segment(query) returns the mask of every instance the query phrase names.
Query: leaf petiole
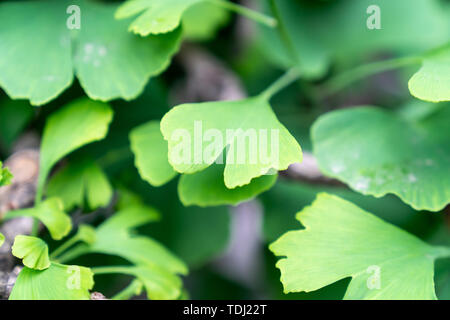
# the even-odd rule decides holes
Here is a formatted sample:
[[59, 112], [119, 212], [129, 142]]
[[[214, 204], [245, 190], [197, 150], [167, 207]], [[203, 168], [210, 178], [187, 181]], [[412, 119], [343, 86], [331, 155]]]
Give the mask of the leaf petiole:
[[269, 100], [277, 93], [289, 85], [293, 82], [299, 79], [301, 75], [301, 73], [298, 68], [294, 67], [290, 69], [282, 76], [273, 83], [259, 95], [261, 97], [268, 101]]
[[245, 7], [231, 2], [226, 0], [207, 0], [210, 2], [229, 10], [237, 13], [257, 22], [266, 25], [270, 27], [275, 27], [277, 24], [277, 20], [272, 17], [266, 15]]

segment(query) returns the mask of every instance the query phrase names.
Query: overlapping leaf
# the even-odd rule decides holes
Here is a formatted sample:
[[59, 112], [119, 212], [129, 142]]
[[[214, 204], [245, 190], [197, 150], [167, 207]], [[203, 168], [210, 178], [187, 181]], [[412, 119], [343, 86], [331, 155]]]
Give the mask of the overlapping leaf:
[[7, 2], [0, 4], [0, 85], [13, 99], [28, 98], [33, 105], [43, 105], [57, 96], [72, 83], [75, 74], [89, 97], [105, 101], [117, 98], [133, 99], [141, 92], [151, 76], [157, 75], [167, 67], [171, 57], [178, 49], [181, 33], [178, 29], [166, 35], [143, 38], [135, 36], [127, 31], [128, 21], [119, 21], [114, 19], [114, 12], [118, 6], [114, 4], [100, 4], [93, 1], [81, 0], [76, 2], [80, 9], [80, 29], [70, 30], [66, 24], [69, 17], [65, 10], [74, 2], [69, 0], [49, 0], [36, 2]]
[[312, 128], [312, 138], [314, 146], [314, 151], [321, 169], [326, 175], [336, 178], [346, 183], [356, 191], [378, 197], [391, 193], [397, 195], [406, 203], [418, 210], [440, 211], [450, 202], [450, 150], [448, 146], [450, 142], [450, 108], [443, 106], [435, 112], [415, 120], [407, 120], [403, 117], [377, 108], [369, 107], [363, 107], [331, 112], [319, 118]]
[[112, 111], [110, 107], [104, 103], [96, 102], [86, 99], [81, 99], [67, 105], [51, 115], [48, 119], [44, 130], [41, 147], [40, 166], [38, 185], [37, 198], [40, 198], [45, 181], [52, 167], [63, 157], [80, 147], [91, 142], [103, 139], [107, 133], [109, 124], [112, 119]]
[[[212, 165], [211, 167], [197, 173], [184, 175], [179, 180], [178, 191], [180, 199], [184, 205], [212, 206], [226, 204], [236, 204], [245, 201], [270, 188], [276, 181], [276, 175], [268, 175], [256, 179], [249, 184], [239, 188], [229, 189], [225, 186], [223, 178], [224, 165]], [[131, 147], [135, 155], [135, 164], [142, 178], [154, 186], [160, 186], [166, 183], [178, 174], [169, 163], [168, 158], [168, 143], [164, 140], [160, 130], [159, 122], [152, 121], [134, 129], [130, 135]]]
[[278, 256], [285, 256], [276, 265], [281, 271], [281, 278], [285, 292], [313, 291], [347, 277], [352, 277], [344, 299], [436, 299], [433, 277], [434, 271], [434, 261], [438, 258], [450, 256], [450, 248], [430, 246], [404, 231], [383, 221], [349, 202], [338, 197], [325, 194], [320, 194], [311, 206], [298, 213], [297, 218], [306, 229], [287, 232], [269, 247]]
[[420, 99], [433, 102], [450, 101], [450, 44], [445, 47], [436, 50], [425, 56], [424, 56], [421, 69], [409, 80], [409, 89], [412, 95]]
[[107, 205], [111, 199], [113, 191], [107, 177], [100, 167], [95, 162], [85, 159], [71, 163], [53, 176], [52, 177], [47, 187], [47, 195], [51, 197], [58, 197], [62, 199], [64, 203], [65, 210], [69, 211], [75, 207], [83, 207], [85, 199], [89, 209], [96, 209]]
[[168, 141], [169, 155], [169, 162], [177, 172], [190, 174], [204, 170], [216, 161], [226, 151], [224, 177], [225, 186], [230, 189], [248, 184], [255, 178], [266, 174], [272, 170], [284, 170], [292, 163], [301, 161], [302, 154], [300, 146], [284, 126], [279, 122], [265, 97], [261, 96], [235, 101], [213, 102], [180, 105], [174, 108], [165, 115], [161, 121], [161, 129], [164, 139]]
[[[409, 0], [374, 0], [317, 2], [282, 0], [275, 0], [280, 15], [282, 26], [287, 35], [281, 37], [277, 30], [262, 27], [262, 42], [263, 48], [273, 60], [286, 66], [299, 65], [306, 78], [319, 78], [323, 76], [329, 67], [335, 60], [354, 63], [366, 54], [371, 54], [375, 52], [394, 51], [406, 51], [419, 53], [444, 44], [448, 41], [450, 34], [449, 20], [446, 11], [441, 8], [439, 1], [431, 0], [417, 0], [412, 7]], [[375, 11], [367, 10], [376, 6], [380, 9], [381, 29], [369, 29], [367, 25]], [[414, 33], [414, 37], [409, 36]]]
[[94, 286], [93, 275], [90, 269], [85, 267], [77, 266], [64, 265], [56, 263], [51, 263], [50, 267], [44, 270], [36, 270], [25, 267], [20, 273], [13, 288], [9, 300], [90, 300], [90, 295], [89, 291]]
[[64, 209], [62, 200], [58, 198], [49, 198], [44, 201], [37, 204], [32, 208], [10, 211], [5, 215], [5, 219], [9, 219], [17, 217], [33, 217], [40, 220], [48, 229], [53, 239], [60, 240], [69, 233], [72, 227], [71, 218], [62, 210]]
[[28, 236], [22, 235], [18, 235], [15, 239], [12, 248], [12, 254], [18, 258], [23, 259], [23, 264], [27, 267], [31, 269], [39, 270], [43, 270], [47, 269], [50, 265], [50, 261], [48, 251], [48, 246], [44, 241], [39, 238]]

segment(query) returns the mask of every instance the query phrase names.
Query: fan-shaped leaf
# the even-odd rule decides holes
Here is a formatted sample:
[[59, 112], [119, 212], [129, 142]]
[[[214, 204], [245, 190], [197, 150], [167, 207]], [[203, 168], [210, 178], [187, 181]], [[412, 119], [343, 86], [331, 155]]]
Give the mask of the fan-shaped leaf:
[[172, 56], [178, 49], [181, 33], [179, 29], [166, 35], [141, 38], [127, 32], [128, 21], [118, 21], [114, 19], [114, 12], [118, 6], [114, 4], [100, 4], [93, 1], [82, 0], [76, 1], [81, 13], [79, 30], [70, 30], [67, 25], [70, 16], [65, 11], [74, 2], [69, 0], [49, 0], [36, 2], [8, 2], [0, 4], [0, 84], [12, 98], [27, 98], [34, 105], [44, 104], [57, 96], [72, 83], [75, 74], [89, 97], [105, 101], [117, 98], [132, 99], [139, 95], [151, 76], [157, 75], [167, 67]]
[[47, 195], [51, 197], [58, 197], [63, 200], [66, 212], [76, 207], [83, 207], [85, 198], [90, 209], [96, 209], [107, 205], [111, 199], [113, 191], [107, 177], [100, 167], [94, 162], [90, 160], [80, 160], [71, 163], [53, 176], [49, 182], [47, 188]]
[[435, 51], [427, 55], [423, 59], [423, 63], [421, 69], [409, 80], [409, 89], [412, 95], [420, 99], [433, 102], [450, 101], [450, 45], [445, 46], [447, 47]]
[[18, 235], [15, 239], [12, 248], [12, 254], [18, 258], [23, 259], [23, 264], [27, 267], [32, 269], [41, 270], [47, 269], [50, 265], [50, 261], [48, 253], [48, 246], [44, 241], [39, 238], [28, 236], [22, 235]]
[[49, 198], [44, 201], [36, 205], [32, 208], [10, 211], [6, 214], [5, 219], [9, 219], [22, 216], [33, 217], [39, 219], [48, 229], [52, 238], [56, 240], [60, 240], [69, 233], [72, 227], [71, 219], [63, 210], [63, 202], [58, 198]]
[[109, 124], [112, 119], [112, 110], [107, 104], [91, 101], [87, 99], [81, 99], [67, 105], [51, 115], [48, 119], [44, 130], [41, 147], [40, 169], [39, 174], [37, 198], [39, 199], [46, 179], [52, 167], [63, 157], [84, 145], [104, 138], [107, 133]]
[[50, 268], [43, 270], [35, 270], [25, 267], [20, 273], [13, 288], [9, 300], [90, 300], [90, 295], [89, 290], [93, 288], [94, 283], [93, 279], [93, 275], [90, 269], [85, 267], [64, 265], [55, 263], [51, 263]]
[[352, 278], [345, 296], [346, 299], [436, 299], [433, 277], [435, 259], [450, 255], [450, 248], [430, 246], [404, 231], [383, 221], [349, 202], [338, 197], [325, 194], [320, 194], [312, 205], [297, 214], [297, 219], [304, 225], [305, 229], [286, 233], [271, 245], [269, 249], [279, 256], [286, 256], [277, 263], [282, 275], [281, 279], [285, 292], [313, 291], [347, 277]]
[[169, 145], [169, 161], [176, 171], [183, 173], [194, 173], [205, 169], [218, 159], [227, 146], [224, 175], [224, 180], [226, 188], [234, 188], [248, 184], [252, 179], [268, 173], [270, 169], [284, 170], [292, 163], [301, 161], [301, 148], [289, 132], [277, 119], [265, 97], [257, 95], [257, 97], [236, 101], [212, 102], [180, 105], [175, 107], [164, 116], [161, 122], [161, 130]]
[[331, 112], [319, 118], [312, 128], [312, 138], [314, 146], [314, 151], [321, 169], [326, 175], [336, 178], [346, 183], [353, 189], [362, 193], [379, 197], [391, 192], [398, 196], [406, 203], [418, 210], [424, 209], [437, 212], [450, 202], [450, 177], [448, 169], [450, 165], [450, 150], [448, 146], [450, 142], [450, 108], [442, 107], [436, 112], [422, 119], [416, 120], [407, 120], [390, 112], [375, 108], [367, 107], [357, 108]]
[[2, 168], [2, 163], [0, 160], [0, 187], [3, 186], [10, 184], [13, 177], [11, 173], [8, 168]]

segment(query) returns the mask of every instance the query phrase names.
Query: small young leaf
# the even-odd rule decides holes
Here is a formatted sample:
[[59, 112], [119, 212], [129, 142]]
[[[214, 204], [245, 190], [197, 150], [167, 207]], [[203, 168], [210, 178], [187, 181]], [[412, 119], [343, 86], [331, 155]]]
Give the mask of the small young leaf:
[[448, 45], [441, 49], [434, 51], [423, 58], [423, 63], [421, 69], [409, 80], [409, 89], [412, 95], [422, 100], [434, 102], [446, 101], [450, 101], [450, 45]]
[[35, 270], [25, 267], [20, 273], [13, 288], [9, 300], [90, 300], [90, 295], [89, 291], [94, 286], [93, 275], [90, 269], [85, 267], [77, 266], [64, 265], [56, 263], [51, 263], [50, 267], [44, 270]]
[[71, 219], [63, 210], [63, 203], [61, 199], [57, 198], [49, 198], [44, 201], [38, 204], [32, 208], [10, 211], [5, 215], [5, 219], [9, 219], [24, 216], [33, 217], [38, 219], [46, 226], [49, 231], [52, 238], [56, 240], [60, 240], [69, 233], [72, 227]]
[[168, 147], [167, 143], [163, 138], [160, 129], [160, 125], [159, 121], [151, 121], [136, 128], [131, 131], [130, 136], [131, 148], [135, 156], [135, 164], [142, 178], [154, 186], [161, 186], [174, 178], [177, 174], [169, 163], [168, 160]]
[[2, 246], [5, 239], [4, 235], [1, 233], [0, 234], [0, 248]]
[[[79, 17], [66, 15], [66, 10], [74, 2], [70, 0], [47, 0], [49, 1], [5, 2], [0, 5], [0, 85], [13, 99], [26, 98], [34, 105], [42, 105], [53, 99], [71, 85], [75, 74], [89, 98], [105, 101], [120, 97], [128, 100], [137, 97], [143, 90], [150, 77], [161, 73], [168, 65], [173, 54], [178, 50], [181, 38], [181, 30], [176, 30], [166, 35], [141, 38], [127, 32], [128, 21], [119, 21], [114, 19], [114, 13], [117, 8], [116, 4], [103, 4], [92, 1], [83, 0], [75, 1], [81, 12]], [[79, 29], [70, 30], [67, 24], [74, 19], [78, 19], [80, 23]]]
[[92, 227], [89, 225], [80, 225], [78, 229], [77, 236], [79, 239], [79, 240], [84, 242], [90, 245], [96, 242], [96, 230]]
[[183, 13], [190, 7], [196, 4], [205, 1], [203, 0], [128, 0], [118, 8], [115, 15], [116, 19], [122, 19], [131, 17], [140, 14], [129, 26], [129, 30], [142, 36], [146, 36], [150, 34], [155, 34], [166, 33], [173, 30], [179, 26]]
[[414, 120], [408, 120], [392, 113], [378, 108], [368, 107], [355, 108], [331, 112], [319, 118], [312, 128], [312, 138], [314, 149], [314, 153], [321, 169], [326, 175], [336, 178], [346, 183], [353, 189], [364, 194], [380, 197], [388, 193], [392, 193], [398, 196], [405, 202], [417, 210], [440, 211], [450, 202], [450, 178], [448, 171], [450, 164], [450, 150], [448, 146], [450, 142], [450, 108], [442, 106], [438, 111], [422, 119]]
[[100, 167], [93, 161], [85, 159], [71, 163], [53, 176], [50, 180], [47, 187], [47, 195], [50, 197], [58, 197], [63, 200], [66, 212], [76, 207], [82, 207], [86, 198], [89, 209], [95, 209], [106, 206], [110, 202], [113, 192], [112, 187], [107, 177]]
[[11, 173], [8, 168], [2, 168], [2, 163], [0, 160], [0, 187], [2, 186], [9, 185], [11, 182], [13, 177]]
[[277, 266], [281, 271], [281, 279], [285, 292], [313, 291], [347, 277], [352, 277], [344, 299], [436, 299], [433, 277], [435, 259], [450, 255], [450, 248], [432, 247], [406, 232], [385, 222], [351, 203], [338, 197], [322, 193], [317, 198], [313, 204], [297, 214], [297, 218], [306, 229], [287, 232], [270, 246], [270, 250], [276, 255], [285, 257], [278, 261]]
[[[295, 139], [283, 125], [279, 122], [267, 100], [263, 95], [251, 98], [235, 101], [211, 102], [179, 105], [168, 112], [161, 121], [161, 130], [169, 146], [169, 161], [176, 171], [183, 173], [194, 173], [203, 170], [209, 166], [229, 147], [226, 153], [226, 161], [224, 173], [224, 181], [227, 188], [233, 188], [249, 184], [252, 179], [266, 174], [270, 169], [284, 170], [292, 163], [301, 161], [302, 157], [301, 148]], [[212, 141], [203, 148], [204, 132], [214, 133]], [[258, 143], [254, 143], [253, 148], [245, 141], [259, 135]]]
[[22, 235], [18, 235], [15, 239], [12, 248], [12, 254], [18, 258], [23, 259], [23, 264], [27, 267], [32, 269], [41, 270], [47, 269], [50, 265], [50, 261], [48, 251], [48, 246], [44, 241], [39, 238], [28, 236]]
[[48, 119], [44, 130], [41, 147], [40, 169], [39, 173], [37, 198], [40, 198], [45, 181], [52, 167], [62, 158], [71, 152], [84, 145], [104, 138], [107, 133], [109, 124], [112, 119], [113, 113], [110, 107], [106, 104], [85, 99], [81, 99], [67, 105], [51, 115]]

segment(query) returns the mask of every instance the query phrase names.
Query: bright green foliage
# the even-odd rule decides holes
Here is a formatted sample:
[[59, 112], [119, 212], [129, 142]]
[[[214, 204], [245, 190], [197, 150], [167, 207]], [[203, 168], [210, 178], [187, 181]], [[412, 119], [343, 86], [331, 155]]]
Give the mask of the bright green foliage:
[[166, 33], [173, 30], [179, 26], [183, 13], [190, 7], [205, 0], [128, 0], [117, 9], [115, 16], [118, 19], [122, 19], [131, 17], [140, 14], [129, 26], [129, 30], [142, 36], [146, 36], [150, 34], [155, 34]]
[[1, 233], [0, 234], [0, 248], [2, 246], [5, 239], [4, 235]]
[[37, 199], [41, 196], [43, 187], [46, 179], [52, 167], [62, 158], [68, 154], [84, 145], [104, 138], [107, 133], [109, 124], [112, 119], [112, 109], [106, 104], [85, 99], [80, 99], [65, 106], [61, 109], [54, 113], [48, 118], [43, 135], [41, 148], [40, 169], [38, 183], [38, 192]]
[[193, 5], [186, 10], [183, 15], [181, 20], [183, 29], [183, 35], [190, 40], [208, 40], [214, 36], [218, 29], [229, 21], [230, 15], [229, 11], [221, 7], [209, 2], [204, 1]]
[[87, 200], [88, 208], [94, 210], [100, 207], [104, 207], [110, 202], [113, 192], [112, 187], [109, 182], [107, 177], [100, 167], [94, 162], [90, 160], [78, 160], [70, 164], [54, 175], [49, 182], [47, 188], [47, 195], [51, 197], [58, 197], [62, 199], [64, 203], [65, 210], [69, 211], [75, 207], [83, 207], [85, 200]]
[[8, 169], [9, 168], [2, 168], [2, 163], [0, 160], [0, 187], [6, 185], [10, 184], [13, 177], [11, 173]]
[[[161, 130], [169, 145], [169, 161], [176, 171], [183, 173], [194, 173], [203, 170], [212, 164], [223, 152], [225, 147], [229, 146], [226, 156], [224, 175], [225, 186], [230, 189], [248, 184], [252, 179], [268, 173], [270, 169], [284, 170], [292, 163], [301, 161], [302, 155], [300, 146], [288, 131], [277, 119], [265, 97], [261, 96], [235, 101], [211, 102], [179, 105], [168, 112], [161, 121]], [[247, 141], [253, 135], [258, 137], [258, 144], [252, 149]], [[204, 143], [203, 131], [213, 133], [208, 143]], [[267, 133], [264, 141], [261, 132]], [[261, 142], [265, 144], [265, 148], [261, 148]], [[228, 134], [230, 129], [235, 134]], [[202, 149], [198, 144], [205, 144]]]
[[48, 247], [46, 243], [42, 240], [38, 238], [29, 236], [22, 235], [18, 235], [15, 239], [12, 248], [12, 254], [16, 257], [22, 259], [23, 264], [27, 267], [31, 269], [42, 270], [47, 269], [50, 265], [50, 261], [48, 251]]
[[[319, 78], [323, 76], [334, 60], [349, 62], [353, 64], [365, 55], [386, 51], [408, 50], [419, 53], [441, 45], [447, 42], [450, 36], [450, 28], [448, 16], [440, 6], [439, 1], [431, 0], [416, 0], [412, 6], [409, 0], [369, 0], [347, 1], [332, 1], [320, 3], [308, 1], [269, 0], [276, 4], [282, 23], [281, 27], [285, 31], [282, 37], [277, 30], [263, 27], [262, 38], [263, 49], [274, 60], [285, 66], [289, 66], [294, 64], [299, 65], [306, 78]], [[379, 6], [381, 13], [381, 29], [370, 30], [367, 26], [367, 21], [372, 14], [367, 14], [367, 9], [374, 5]]]
[[225, 165], [214, 164], [202, 171], [191, 174], [182, 175], [179, 182], [178, 191], [181, 202], [185, 205], [213, 206], [227, 204], [237, 205], [241, 202], [246, 201], [263, 192], [271, 188], [275, 183], [277, 179], [277, 174], [266, 175], [256, 178], [246, 185], [232, 189], [228, 189], [225, 185], [222, 176]]
[[[135, 235], [132, 229], [159, 219], [159, 213], [152, 208], [141, 205], [133, 205], [119, 211], [99, 226], [95, 232], [95, 238], [92, 235], [80, 237], [81, 240], [91, 242], [81, 246], [84, 253], [91, 252], [102, 253], [120, 256], [137, 265], [129, 268], [137, 277], [146, 279], [151, 278], [155, 281], [150, 287], [146, 285], [148, 296], [153, 299], [175, 299], [180, 295], [182, 286], [181, 280], [176, 274], [187, 274], [187, 266], [159, 243], [151, 238]], [[86, 234], [86, 230], [82, 230], [83, 234]], [[143, 280], [144, 284], [150, 281]]]
[[39, 203], [32, 208], [10, 211], [6, 214], [5, 219], [9, 219], [17, 217], [33, 217], [40, 220], [48, 229], [53, 239], [60, 240], [69, 233], [72, 227], [71, 218], [62, 210], [64, 209], [62, 200], [58, 198], [49, 198], [44, 201]]
[[56, 263], [51, 263], [50, 267], [43, 271], [35, 270], [25, 267], [20, 273], [9, 298], [11, 300], [90, 300], [90, 295], [89, 290], [93, 288], [94, 283], [93, 279], [93, 275], [90, 269], [85, 267], [77, 266], [64, 265]]
[[85, 0], [76, 1], [81, 11], [80, 30], [70, 30], [66, 25], [66, 21], [70, 16], [66, 14], [66, 9], [74, 2], [69, 0], [49, 0], [36, 2], [8, 2], [0, 4], [0, 85], [14, 99], [29, 99], [33, 105], [40, 105], [50, 101], [71, 85], [75, 74], [89, 97], [105, 101], [120, 97], [126, 99], [132, 99], [141, 93], [149, 78], [162, 72], [168, 65], [171, 57], [178, 49], [181, 32], [178, 30], [163, 36], [154, 36], [144, 39], [127, 32], [127, 21], [116, 21], [113, 16], [118, 5], [107, 5]]
[[450, 44], [445, 47], [434, 51], [424, 57], [422, 68], [409, 80], [409, 89], [412, 95], [420, 99], [433, 102], [450, 101]]
[[281, 271], [281, 278], [285, 292], [313, 291], [344, 278], [352, 277], [344, 299], [436, 299], [433, 278], [434, 259], [450, 255], [450, 249], [441, 247], [432, 247], [404, 231], [387, 223], [347, 201], [335, 196], [320, 194], [312, 205], [307, 207], [297, 214], [297, 218], [306, 229], [288, 232], [271, 245], [269, 249], [279, 256], [286, 256], [278, 262], [277, 266]]
[[[210, 206], [226, 204], [231, 204], [235, 205], [243, 201], [247, 200], [268, 189], [276, 182], [276, 175], [263, 176], [254, 180], [250, 184], [232, 189], [228, 189], [224, 183], [223, 177], [224, 165], [213, 165], [208, 168], [200, 172], [181, 176], [178, 187], [178, 191], [181, 202], [186, 206], [192, 205], [205, 206]], [[175, 177], [177, 173], [168, 162], [168, 143], [164, 139], [160, 130], [160, 126], [158, 121], [153, 121], [133, 129], [130, 135], [131, 147], [135, 155], [135, 164], [142, 178], [154, 186], [160, 186], [166, 183]]]
[[448, 147], [450, 142], [450, 108], [444, 106], [437, 111], [425, 117], [414, 120], [408, 120], [392, 113], [381, 109], [370, 107], [363, 107], [331, 112], [319, 118], [312, 128], [312, 136], [314, 147], [314, 151], [321, 169], [326, 175], [336, 178], [346, 183], [353, 189], [359, 192], [380, 197], [388, 193], [396, 194], [405, 202], [417, 210], [440, 211], [450, 202], [450, 178], [448, 171], [450, 164], [450, 151]]
[[177, 174], [169, 163], [167, 158], [168, 152], [167, 142], [164, 140], [160, 131], [160, 125], [159, 121], [151, 121], [132, 130], [130, 136], [131, 148], [135, 156], [135, 164], [142, 178], [154, 186], [159, 186], [163, 185], [174, 178]]

